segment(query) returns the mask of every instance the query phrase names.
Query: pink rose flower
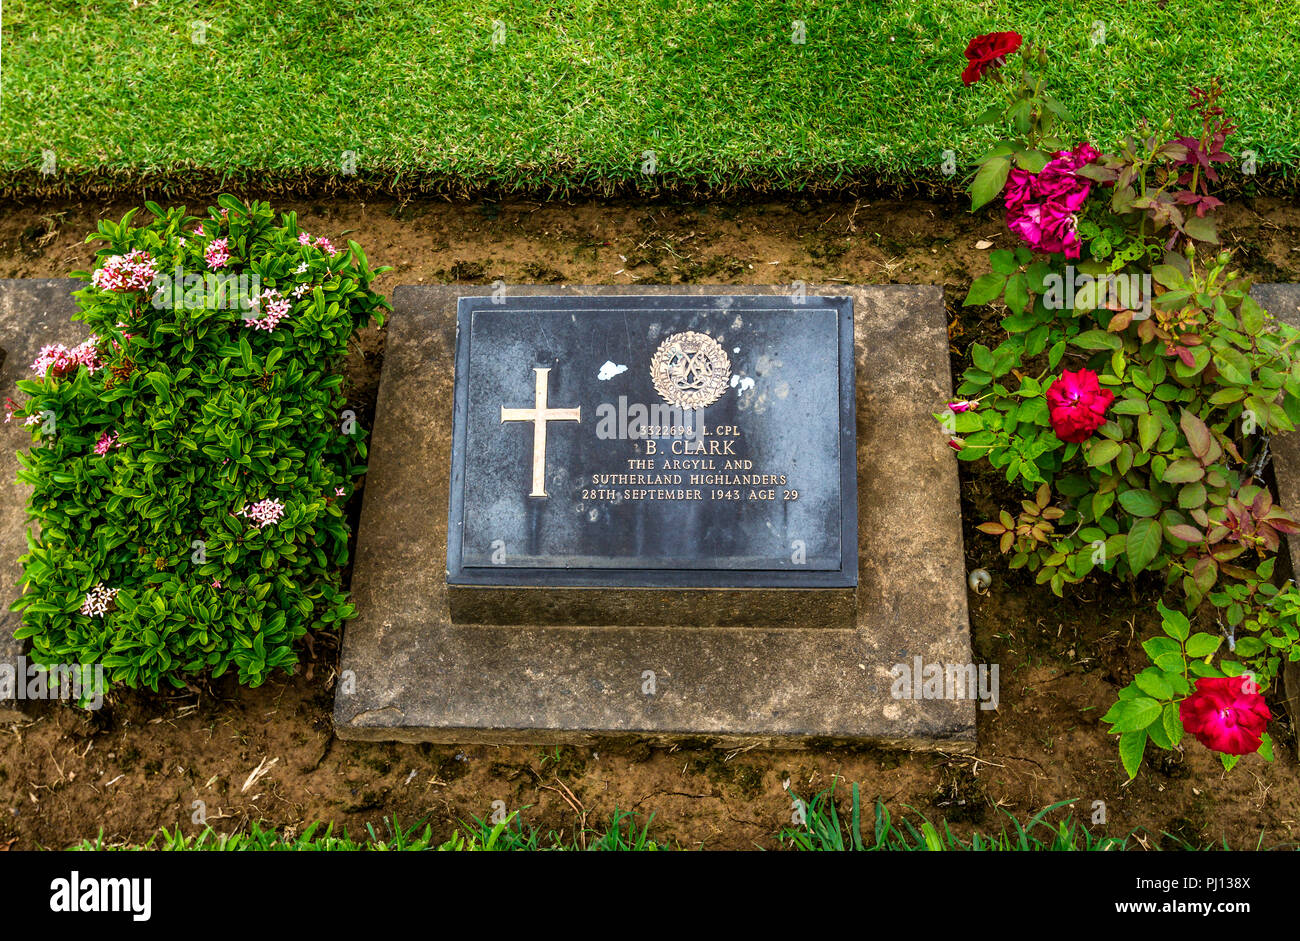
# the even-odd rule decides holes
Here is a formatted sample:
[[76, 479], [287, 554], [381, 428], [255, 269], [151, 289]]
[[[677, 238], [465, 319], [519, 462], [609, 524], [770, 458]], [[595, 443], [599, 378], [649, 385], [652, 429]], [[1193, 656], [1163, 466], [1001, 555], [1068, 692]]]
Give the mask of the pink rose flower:
[[1246, 676], [1221, 678], [1197, 678], [1193, 694], [1179, 704], [1180, 718], [1185, 729], [1210, 750], [1232, 755], [1250, 754], [1258, 750], [1271, 715], [1263, 697]]
[[1077, 171], [1100, 156], [1090, 144], [1083, 143], [1068, 151], [1060, 151], [1036, 175], [1015, 167], [1009, 174], [1004, 193], [1007, 226], [1027, 245], [1037, 251], [1063, 254], [1068, 258], [1079, 258], [1081, 250], [1075, 215], [1082, 207], [1091, 191], [1092, 181], [1077, 175]]
[[1109, 389], [1101, 389], [1097, 374], [1085, 368], [1073, 373], [1066, 371], [1050, 385], [1046, 392], [1050, 422], [1055, 433], [1063, 442], [1080, 443], [1087, 439], [1106, 421], [1105, 412], [1114, 399], [1114, 395]]

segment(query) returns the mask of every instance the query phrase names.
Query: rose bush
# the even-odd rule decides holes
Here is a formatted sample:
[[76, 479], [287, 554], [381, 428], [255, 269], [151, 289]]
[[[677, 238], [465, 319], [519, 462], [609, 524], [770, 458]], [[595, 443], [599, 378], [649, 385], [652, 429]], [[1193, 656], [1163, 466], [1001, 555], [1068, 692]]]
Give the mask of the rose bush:
[[[1279, 614], [1271, 553], [1300, 526], [1263, 486], [1271, 434], [1293, 430], [1300, 415], [1300, 361], [1292, 351], [1300, 334], [1263, 311], [1225, 252], [1218, 251], [1214, 212], [1221, 203], [1208, 191], [1228, 157], [1223, 145], [1235, 128], [1224, 118], [1217, 79], [1208, 90], [1193, 89], [1191, 106], [1197, 125], [1182, 132], [1172, 116], [1155, 132], [1146, 126], [1105, 154], [1090, 142], [1068, 143], [1057, 135], [1067, 109], [1045, 92], [1046, 50], [1017, 44], [1019, 59], [991, 55], [1006, 43], [995, 34], [972, 41], [963, 80], [987, 78], [1001, 85], [1005, 100], [980, 118], [1010, 132], [980, 159], [970, 187], [974, 209], [1001, 198], [1006, 224], [1018, 245], [991, 252], [991, 272], [974, 279], [966, 304], [1005, 304], [1004, 340], [993, 348], [975, 342], [957, 390], [959, 398], [937, 416], [960, 460], [985, 462], [1034, 496], [977, 528], [997, 538], [1011, 568], [1027, 568], [1056, 593], [1098, 572], [1125, 577], [1156, 571], [1181, 592], [1186, 612], [1223, 628], [1191, 635], [1186, 618], [1162, 608], [1166, 636], [1148, 640], [1151, 666], [1137, 676], [1105, 719], [1120, 739], [1125, 768], [1136, 775], [1147, 741], [1171, 749], [1182, 739], [1180, 702], [1208, 702], [1213, 684], [1194, 694], [1193, 681], [1249, 676], [1262, 693], [1275, 681], [1281, 660], [1300, 660], [1295, 634], [1296, 607]], [[1256, 743], [1256, 749], [1272, 754], [1262, 727], [1259, 736], [1198, 735], [1203, 743]]]
[[293, 213], [276, 217], [268, 206], [224, 197], [202, 218], [147, 203], [152, 220], [136, 226], [134, 209], [119, 223], [101, 222], [95, 237], [106, 243], [76, 298], [92, 337], [76, 349], [47, 348], [32, 366], [34, 377], [17, 383], [27, 401], [9, 403], [10, 417], [32, 425], [33, 449], [21, 455], [20, 479], [33, 487], [28, 517], [40, 526], [23, 561], [20, 638], [30, 638], [33, 659], [41, 663], [102, 663], [110, 681], [157, 690], [160, 682], [183, 687], [187, 677], [235, 670], [240, 681], [254, 686], [297, 661], [294, 643], [312, 626], [333, 627], [353, 613], [339, 580], [347, 556], [348, 530], [343, 508], [366, 457], [361, 431], [343, 413], [341, 361], [355, 330], [381, 315], [387, 303], [369, 287], [374, 275], [359, 245], [338, 248], [301, 230]]

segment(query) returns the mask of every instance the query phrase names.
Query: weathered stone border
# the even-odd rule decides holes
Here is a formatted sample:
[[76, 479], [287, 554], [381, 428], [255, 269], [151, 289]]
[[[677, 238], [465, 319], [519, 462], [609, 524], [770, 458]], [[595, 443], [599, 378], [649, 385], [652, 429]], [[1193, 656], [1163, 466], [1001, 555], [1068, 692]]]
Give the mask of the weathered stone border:
[[[1283, 507], [1293, 511], [1300, 509], [1300, 433], [1291, 433], [1274, 437], [1270, 443], [1279, 501]], [[1300, 328], [1300, 284], [1266, 284], [1255, 286], [1251, 295], [1274, 316], [1290, 325]], [[1287, 706], [1294, 725], [1300, 725], [1300, 664], [1290, 663], [1284, 667], [1283, 675]], [[1288, 537], [1287, 542], [1289, 560], [1294, 577], [1300, 577], [1300, 538]]]

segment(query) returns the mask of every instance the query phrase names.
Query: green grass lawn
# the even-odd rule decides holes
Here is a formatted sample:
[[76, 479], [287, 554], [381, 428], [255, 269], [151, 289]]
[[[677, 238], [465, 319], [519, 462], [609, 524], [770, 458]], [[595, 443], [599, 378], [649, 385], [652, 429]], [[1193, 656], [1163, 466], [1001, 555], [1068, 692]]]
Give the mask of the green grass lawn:
[[[1300, 0], [1181, 0], [1130, 2], [778, 0], [566, 0], [546, 3], [529, 0], [211, 0], [193, 3], [119, 0], [9, 0], [3, 8], [3, 72], [0, 105], [0, 192], [100, 191], [152, 179], [267, 184], [352, 182], [458, 190], [483, 186], [601, 192], [645, 184], [643, 153], [654, 150], [657, 167], [651, 186], [776, 187], [937, 179], [944, 149], [969, 159], [982, 145], [972, 120], [995, 95], [987, 85], [965, 90], [958, 78], [966, 42], [973, 33], [1012, 28], [1052, 43], [1057, 96], [1075, 111], [1077, 135], [1107, 145], [1143, 117], [1183, 111], [1186, 87], [1224, 75], [1240, 130], [1232, 149], [1256, 151], [1259, 174], [1290, 179], [1300, 165]], [[341, 174], [343, 152], [356, 153], [356, 177]], [[42, 175], [42, 150], [54, 151], [57, 173]], [[792, 43], [795, 20], [806, 23], [806, 43]], [[504, 42], [493, 42], [494, 20], [504, 25]]]

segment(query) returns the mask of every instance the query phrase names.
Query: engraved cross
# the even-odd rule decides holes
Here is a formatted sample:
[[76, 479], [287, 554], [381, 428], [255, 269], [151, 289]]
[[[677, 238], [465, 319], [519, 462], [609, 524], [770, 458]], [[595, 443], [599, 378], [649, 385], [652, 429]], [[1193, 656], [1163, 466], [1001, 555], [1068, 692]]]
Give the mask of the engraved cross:
[[549, 368], [535, 367], [535, 403], [533, 409], [507, 408], [501, 405], [501, 422], [516, 421], [534, 422], [531, 497], [546, 497], [545, 480], [546, 422], [551, 421], [580, 421], [580, 408], [547, 408]]

